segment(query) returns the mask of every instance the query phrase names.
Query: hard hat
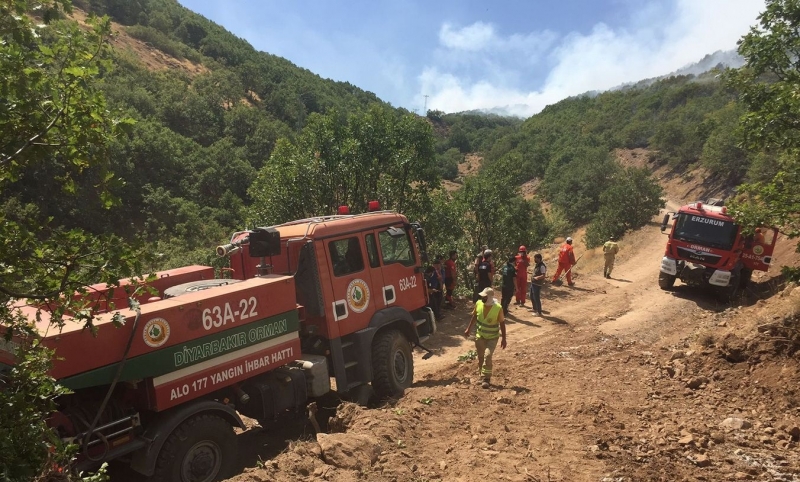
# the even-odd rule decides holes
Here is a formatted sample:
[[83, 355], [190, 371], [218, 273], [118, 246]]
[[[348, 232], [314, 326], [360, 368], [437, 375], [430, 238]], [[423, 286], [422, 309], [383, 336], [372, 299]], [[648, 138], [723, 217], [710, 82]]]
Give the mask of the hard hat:
[[519, 251], [523, 252], [526, 251], [526, 247], [523, 245], [519, 247]]
[[614, 235], [610, 235], [609, 238], [609, 240], [613, 240], [615, 239]]
[[574, 240], [570, 237], [567, 237], [566, 240], [567, 243], [572, 243], [573, 241]]
[[488, 256], [492, 254], [492, 251], [490, 249], [486, 249], [483, 254], [485, 255], [483, 256]]

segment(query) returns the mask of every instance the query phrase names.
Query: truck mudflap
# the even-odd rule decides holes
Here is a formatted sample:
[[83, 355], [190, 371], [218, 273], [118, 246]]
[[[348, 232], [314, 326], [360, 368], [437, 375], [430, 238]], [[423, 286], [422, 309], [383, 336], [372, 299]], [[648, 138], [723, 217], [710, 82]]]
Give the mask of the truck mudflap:
[[232, 426], [244, 429], [244, 424], [235, 409], [228, 405], [212, 400], [193, 400], [167, 411], [159, 413], [156, 419], [146, 424], [148, 428], [140, 438], [146, 442], [145, 446], [132, 454], [130, 467], [137, 472], [148, 477], [154, 474], [159, 453], [170, 434], [185, 421], [191, 417], [203, 413], [209, 413], [219, 416], [229, 422]]

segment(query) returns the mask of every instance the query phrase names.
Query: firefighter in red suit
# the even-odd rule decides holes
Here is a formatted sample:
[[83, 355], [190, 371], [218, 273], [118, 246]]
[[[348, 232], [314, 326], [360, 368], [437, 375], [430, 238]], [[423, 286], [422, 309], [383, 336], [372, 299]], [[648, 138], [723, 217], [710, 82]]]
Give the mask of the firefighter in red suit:
[[525, 246], [519, 246], [519, 253], [515, 258], [516, 278], [515, 305], [524, 306], [527, 290], [527, 270], [530, 264], [530, 260]]
[[558, 262], [558, 267], [552, 280], [552, 283], [556, 283], [562, 272], [566, 271], [566, 277], [569, 286], [574, 286], [571, 275], [571, 267], [575, 265], [577, 261], [576, 261], [572, 245], [573, 241], [571, 237], [567, 237], [565, 243], [560, 247]]

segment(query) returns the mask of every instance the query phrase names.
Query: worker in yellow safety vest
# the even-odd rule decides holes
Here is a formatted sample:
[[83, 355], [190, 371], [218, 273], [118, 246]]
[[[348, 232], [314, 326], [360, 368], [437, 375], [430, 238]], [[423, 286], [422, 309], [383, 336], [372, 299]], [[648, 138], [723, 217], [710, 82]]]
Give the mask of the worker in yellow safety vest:
[[506, 329], [502, 307], [494, 298], [494, 290], [488, 286], [479, 293], [481, 299], [476, 302], [470, 322], [464, 333], [464, 337], [469, 337], [473, 325], [477, 324], [475, 343], [477, 353], [479, 370], [482, 378], [482, 388], [489, 388], [492, 374], [492, 356], [497, 346], [498, 339], [501, 339], [501, 348], [505, 349], [507, 345], [506, 340]]

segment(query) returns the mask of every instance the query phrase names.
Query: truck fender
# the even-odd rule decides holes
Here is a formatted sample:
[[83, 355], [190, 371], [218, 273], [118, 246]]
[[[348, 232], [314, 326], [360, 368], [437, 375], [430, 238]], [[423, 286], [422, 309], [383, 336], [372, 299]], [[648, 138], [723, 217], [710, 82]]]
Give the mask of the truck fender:
[[[408, 311], [401, 307], [389, 307], [375, 313], [370, 321], [369, 326], [372, 330], [373, 337], [376, 332], [388, 325], [395, 325], [406, 337], [412, 344], [419, 344], [419, 337], [414, 324], [414, 320], [412, 316]], [[370, 336], [369, 343], [371, 345], [372, 340]]]
[[157, 415], [155, 419], [148, 423], [142, 437], [149, 442], [146, 446], [132, 453], [130, 467], [137, 472], [148, 477], [154, 474], [159, 453], [170, 434], [182, 423], [193, 416], [202, 413], [213, 413], [228, 421], [231, 425], [244, 429], [244, 424], [238, 414], [232, 407], [213, 400], [194, 400]]
[[[375, 335], [380, 331], [389, 327], [399, 330], [408, 340], [412, 345], [419, 344], [419, 337], [416, 331], [412, 315], [402, 307], [389, 307], [376, 312], [372, 317], [368, 326], [358, 331], [342, 337], [330, 340], [332, 366], [336, 379], [337, 387], [348, 387], [353, 382], [369, 383], [372, 379], [372, 345]], [[345, 374], [346, 369], [343, 351], [343, 345], [348, 345], [352, 347], [353, 353], [359, 365], [359, 375], [354, 379], [348, 379]]]

